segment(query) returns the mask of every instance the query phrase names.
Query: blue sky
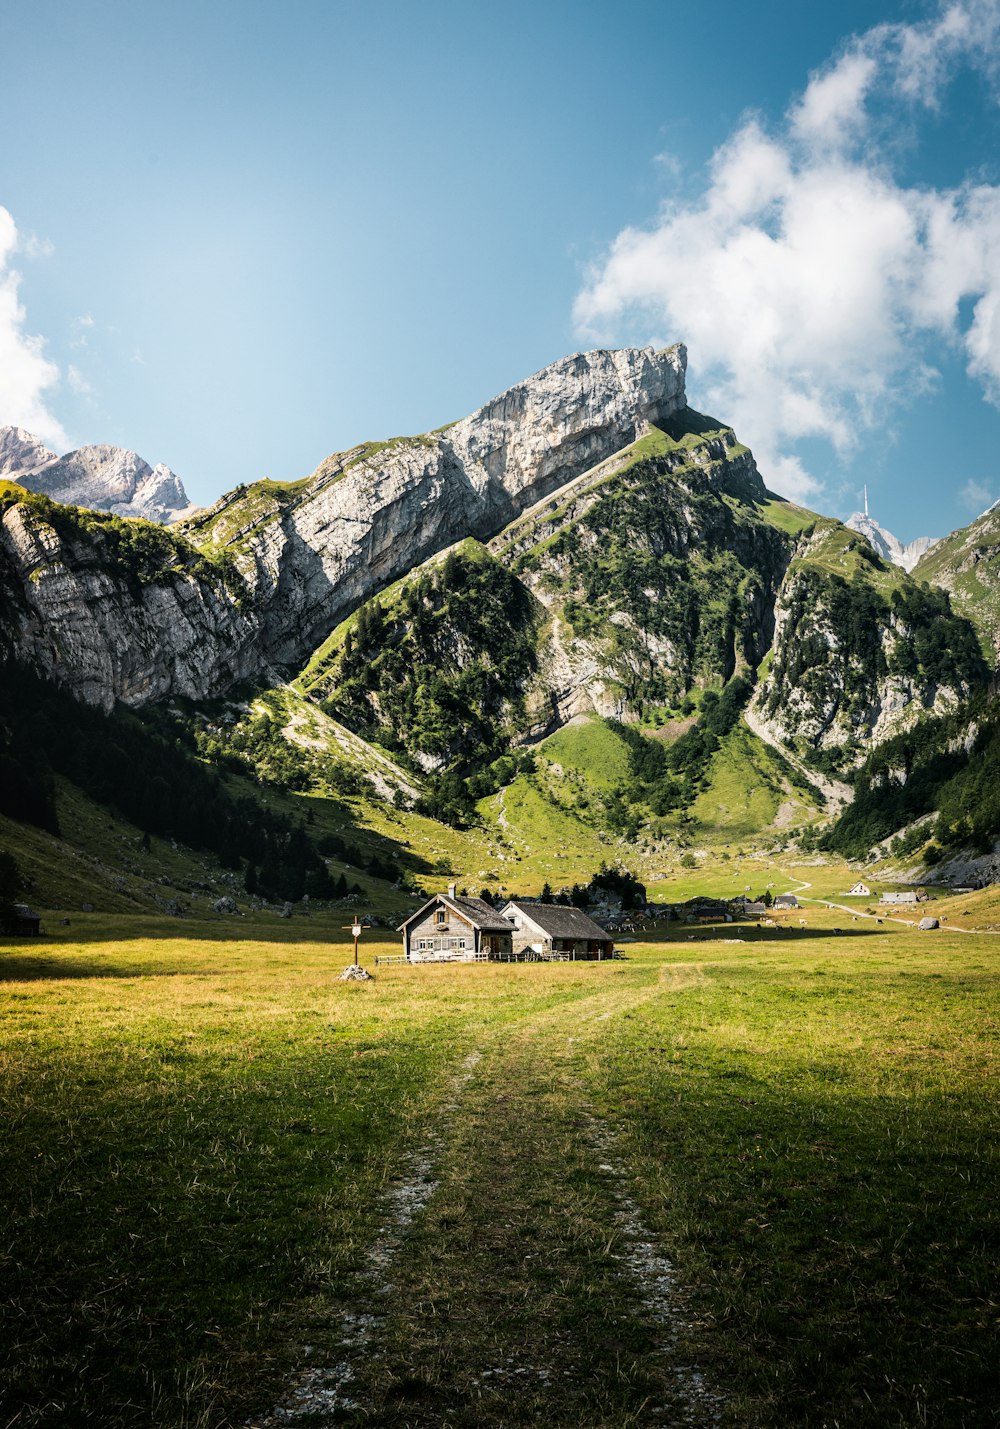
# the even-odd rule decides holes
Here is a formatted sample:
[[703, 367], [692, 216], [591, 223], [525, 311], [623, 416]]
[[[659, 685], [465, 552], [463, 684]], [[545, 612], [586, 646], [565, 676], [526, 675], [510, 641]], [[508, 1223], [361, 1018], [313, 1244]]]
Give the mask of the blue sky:
[[32, 428], [58, 448], [103, 439], [176, 469], [194, 499], [205, 503], [241, 480], [301, 477], [330, 452], [367, 438], [428, 429], [466, 413], [512, 382], [578, 347], [686, 340], [691, 402], [735, 424], [772, 485], [832, 514], [847, 515], [867, 480], [873, 513], [905, 539], [959, 526], [1000, 494], [1000, 265], [998, 0], [934, 4], [663, 3], [417, 3], [63, 4], [6, 7], [0, 29], [5, 75], [0, 106], [0, 419]]

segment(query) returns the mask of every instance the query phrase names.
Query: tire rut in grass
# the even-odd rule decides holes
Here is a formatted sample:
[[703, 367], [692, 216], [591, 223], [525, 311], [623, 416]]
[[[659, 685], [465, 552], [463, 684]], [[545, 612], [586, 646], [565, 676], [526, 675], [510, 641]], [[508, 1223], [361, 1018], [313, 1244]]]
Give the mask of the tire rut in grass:
[[680, 1353], [683, 1322], [671, 1268], [643, 1226], [610, 1130], [591, 1115], [581, 1090], [528, 1031], [483, 1059], [455, 1110], [432, 1195], [411, 1228], [397, 1261], [375, 1340], [352, 1385], [352, 1404], [327, 1422], [388, 1426], [585, 1426], [590, 1429], [646, 1425], [711, 1426], [720, 1422], [722, 1405]]
[[337, 1296], [324, 1296], [311, 1313], [315, 1344], [303, 1346], [302, 1355], [311, 1362], [296, 1375], [284, 1399], [268, 1413], [249, 1420], [246, 1429], [277, 1429], [281, 1426], [302, 1426], [338, 1423], [360, 1406], [355, 1383], [361, 1363], [374, 1351], [385, 1324], [384, 1303], [393, 1290], [391, 1271], [410, 1229], [437, 1188], [434, 1171], [442, 1155], [447, 1126], [456, 1113], [459, 1100], [481, 1057], [476, 1051], [464, 1060], [451, 1082], [449, 1097], [441, 1108], [437, 1124], [424, 1144], [406, 1160], [382, 1197], [378, 1231], [354, 1275]]

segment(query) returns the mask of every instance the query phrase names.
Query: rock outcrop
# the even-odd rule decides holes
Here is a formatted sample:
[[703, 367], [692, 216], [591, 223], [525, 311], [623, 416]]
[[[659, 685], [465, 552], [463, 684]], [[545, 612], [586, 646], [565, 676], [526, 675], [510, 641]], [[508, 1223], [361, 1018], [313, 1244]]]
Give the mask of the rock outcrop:
[[60, 457], [47, 450], [38, 439], [16, 427], [0, 427], [0, 475], [61, 502], [165, 524], [194, 511], [180, 479], [165, 465], [151, 466], [133, 451], [102, 444], [81, 447]]
[[165, 546], [151, 555], [157, 569], [138, 566], [133, 570], [111, 548], [100, 527], [62, 520], [57, 527], [30, 499], [7, 506], [0, 523], [0, 638], [6, 650], [87, 702], [109, 710], [117, 700], [137, 706], [173, 696], [201, 699], [238, 681], [267, 679], [257, 652], [258, 620], [238, 602], [221, 573], [217, 574], [195, 553], [161, 533]]
[[946, 597], [897, 574], [887, 583], [887, 568], [845, 536], [844, 528], [825, 520], [801, 540], [778, 595], [770, 664], [754, 698], [757, 717], [779, 741], [820, 751], [840, 751], [842, 765], [859, 764], [865, 750], [912, 726], [924, 713], [942, 714], [952, 710], [986, 679], [986, 669], [971, 625], [953, 613]]

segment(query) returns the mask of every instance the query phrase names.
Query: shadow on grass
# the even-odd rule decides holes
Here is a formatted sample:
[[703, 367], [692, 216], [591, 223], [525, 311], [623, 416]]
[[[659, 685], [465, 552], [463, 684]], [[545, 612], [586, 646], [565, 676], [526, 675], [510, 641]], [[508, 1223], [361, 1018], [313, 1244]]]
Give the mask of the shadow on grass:
[[128, 967], [98, 962], [74, 962], [60, 958], [20, 957], [16, 958], [0, 956], [0, 984], [5, 983], [115, 978], [133, 980], [146, 977], [179, 977], [220, 975], [227, 971], [223, 966], [179, 967], [175, 964], [168, 965], [144, 964]]
[[740, 941], [748, 944], [778, 943], [784, 946], [818, 940], [864, 939], [884, 936], [888, 930], [874, 927], [840, 928], [778, 928], [765, 930], [734, 924], [703, 929], [695, 934], [679, 930], [675, 933], [659, 933], [655, 939], [642, 939], [641, 935], [636, 935], [635, 942], [678, 943], [699, 942], [722, 943]]
[[[123, 944], [145, 940], [232, 945], [250, 943], [297, 944], [311, 942], [328, 944], [332, 947], [354, 947], [348, 928], [341, 926], [351, 923], [351, 913], [337, 913], [313, 919], [301, 916], [264, 923], [236, 918], [225, 920], [157, 918], [123, 915], [118, 920], [108, 915], [74, 917], [64, 928], [56, 918], [44, 918], [41, 933], [36, 937], [4, 937], [0, 942], [0, 955], [13, 951], [55, 950], [84, 943]], [[366, 928], [361, 943], [402, 942], [393, 927]]]

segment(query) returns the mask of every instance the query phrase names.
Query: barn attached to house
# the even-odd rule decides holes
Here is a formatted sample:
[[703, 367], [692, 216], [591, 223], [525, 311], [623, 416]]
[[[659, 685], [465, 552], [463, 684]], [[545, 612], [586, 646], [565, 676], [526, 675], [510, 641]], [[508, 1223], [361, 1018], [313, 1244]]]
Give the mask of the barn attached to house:
[[512, 900], [501, 911], [514, 927], [513, 944], [515, 954], [533, 954], [544, 959], [596, 959], [613, 956], [614, 941], [610, 934], [580, 909], [563, 905], [535, 903], [525, 900]]
[[437, 894], [407, 919], [397, 930], [403, 934], [405, 958], [409, 962], [477, 961], [509, 957], [512, 952], [513, 924], [482, 899], [457, 895], [456, 884], [449, 884], [447, 894]]

